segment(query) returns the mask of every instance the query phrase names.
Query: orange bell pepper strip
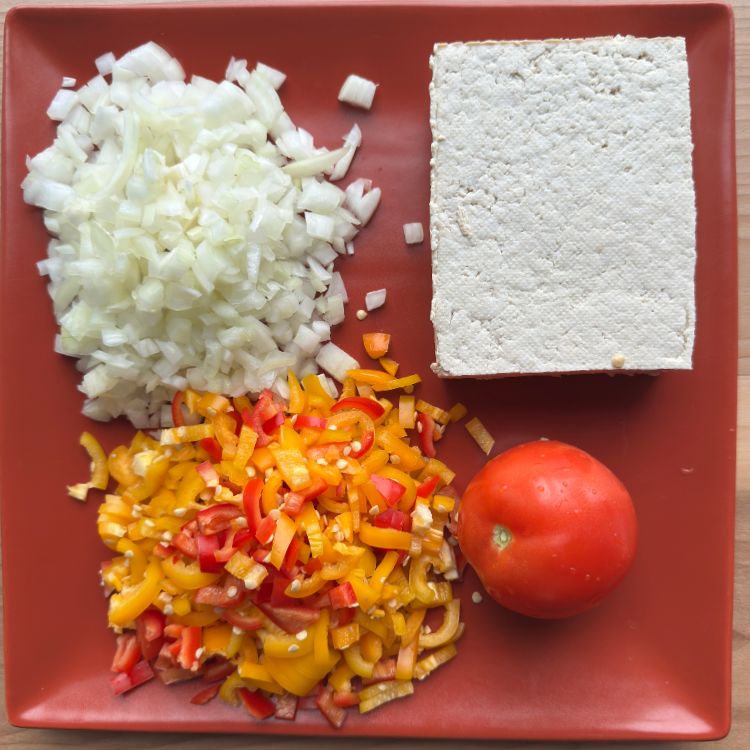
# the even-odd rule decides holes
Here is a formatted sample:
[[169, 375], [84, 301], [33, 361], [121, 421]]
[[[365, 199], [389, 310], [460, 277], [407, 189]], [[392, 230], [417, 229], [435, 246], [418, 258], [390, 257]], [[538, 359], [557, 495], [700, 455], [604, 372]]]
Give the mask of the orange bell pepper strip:
[[409, 387], [417, 384], [421, 382], [421, 377], [416, 374], [411, 375], [399, 378], [391, 378], [389, 375], [389, 380], [384, 383], [380, 383], [372, 384], [373, 389], [377, 392], [394, 390]]
[[283, 479], [293, 492], [299, 491], [304, 489], [312, 483], [312, 478], [308, 467], [306, 458], [299, 450], [279, 448], [272, 448], [271, 450], [275, 458], [277, 467]]
[[[290, 582], [284, 591], [285, 595], [291, 598], [304, 598], [315, 593], [325, 586], [327, 582], [322, 576], [320, 570], [313, 572], [309, 577], [303, 580], [295, 579]], [[321, 614], [326, 610], [321, 610]]]
[[379, 385], [386, 385], [392, 382], [393, 378], [388, 372], [376, 370], [364, 369], [353, 369], [346, 373], [347, 377], [352, 378], [355, 382], [367, 384], [375, 387]]
[[364, 333], [362, 339], [365, 350], [370, 358], [374, 359], [378, 359], [385, 356], [388, 351], [391, 337], [390, 334], [379, 332]]
[[276, 569], [280, 569], [284, 561], [285, 556], [290, 544], [296, 533], [296, 523], [284, 513], [281, 512], [277, 521], [273, 539], [270, 562]]

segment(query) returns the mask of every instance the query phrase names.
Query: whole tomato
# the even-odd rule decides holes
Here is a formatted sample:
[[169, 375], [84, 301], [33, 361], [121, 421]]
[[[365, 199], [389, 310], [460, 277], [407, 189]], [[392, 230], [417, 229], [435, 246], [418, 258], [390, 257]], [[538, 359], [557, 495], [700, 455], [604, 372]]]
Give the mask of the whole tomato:
[[563, 442], [540, 440], [517, 446], [490, 460], [470, 482], [461, 500], [458, 513], [458, 537], [461, 548], [490, 595], [501, 604], [519, 613], [540, 618], [560, 618], [580, 613], [597, 603], [619, 583], [632, 563], [637, 542], [637, 520], [630, 495], [618, 478], [604, 465], [584, 451]]

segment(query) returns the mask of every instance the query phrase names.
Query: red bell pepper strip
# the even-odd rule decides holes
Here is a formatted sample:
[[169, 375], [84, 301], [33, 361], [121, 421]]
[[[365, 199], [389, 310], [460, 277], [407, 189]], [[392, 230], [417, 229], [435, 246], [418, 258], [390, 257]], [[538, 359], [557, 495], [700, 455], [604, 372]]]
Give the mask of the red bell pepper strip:
[[116, 650], [111, 667], [111, 671], [121, 673], [129, 673], [141, 658], [141, 654], [136, 635], [131, 633], [127, 633], [118, 636], [116, 643]]
[[198, 546], [194, 537], [183, 531], [182, 531], [173, 537], [172, 544], [179, 552], [188, 557], [195, 559], [198, 557]]
[[280, 411], [270, 418], [263, 423], [263, 429], [264, 433], [270, 435], [275, 432], [277, 428], [281, 426], [285, 420], [284, 412]]
[[255, 719], [262, 720], [274, 715], [277, 708], [272, 701], [257, 691], [252, 691], [243, 687], [237, 690], [237, 694], [240, 698], [244, 706], [250, 715]]
[[346, 581], [336, 586], [329, 591], [330, 604], [332, 609], [342, 609], [354, 606], [357, 602], [356, 594], [350, 582]]
[[391, 528], [403, 531], [411, 531], [411, 519], [409, 515], [395, 508], [389, 508], [378, 515], [372, 520], [375, 526], [381, 528]]
[[215, 437], [208, 437], [200, 439], [200, 445], [208, 454], [212, 460], [217, 463], [221, 461], [222, 457], [222, 449], [221, 445]]
[[258, 608], [270, 619], [287, 633], [295, 634], [312, 626], [320, 617], [320, 610], [314, 607], [303, 605], [296, 605], [274, 607], [266, 603], [257, 603]]
[[298, 697], [290, 693], [285, 693], [277, 697], [276, 703], [276, 707], [274, 715], [276, 719], [288, 720], [292, 721], [295, 720], [298, 706]]
[[271, 391], [266, 389], [260, 395], [255, 405], [252, 410], [244, 409], [241, 414], [243, 422], [252, 428], [258, 436], [256, 445], [260, 447], [267, 445], [272, 440], [272, 436], [264, 430], [264, 424], [281, 412], [283, 417], [283, 407], [276, 402]]
[[336, 705], [333, 699], [333, 692], [330, 687], [326, 687], [320, 692], [317, 697], [316, 703], [322, 714], [334, 728], [340, 728], [343, 724], [346, 718], [346, 710]]
[[438, 475], [432, 475], [417, 487], [416, 494], [421, 497], [427, 497], [434, 493], [440, 479]]
[[223, 568], [223, 563], [217, 561], [215, 554], [219, 549], [219, 541], [216, 535], [209, 536], [204, 534], [198, 534], [195, 540], [197, 544], [199, 565], [202, 572], [220, 572]]
[[185, 421], [184, 414], [182, 410], [182, 406], [184, 401], [184, 391], [180, 391], [175, 392], [171, 405], [172, 420], [174, 427], [185, 426]]
[[164, 626], [164, 635], [169, 638], [174, 639], [179, 639], [185, 626], [178, 623], [170, 623]]
[[229, 609], [223, 615], [227, 622], [234, 626], [246, 631], [253, 631], [261, 629], [264, 623], [261, 617], [252, 613], [252, 610], [235, 610]]
[[236, 666], [232, 661], [222, 660], [208, 664], [203, 674], [203, 681], [208, 682], [215, 682], [223, 680], [230, 675], [236, 670]]
[[270, 516], [266, 516], [262, 520], [255, 534], [257, 540], [262, 544], [266, 544], [271, 541], [276, 525], [276, 520]]
[[360, 700], [358, 694], [352, 691], [335, 691], [333, 694], [333, 702], [335, 706], [342, 708], [348, 708], [359, 704]]
[[261, 501], [263, 486], [263, 481], [257, 477], [249, 480], [245, 486], [243, 493], [243, 506], [248, 524], [248, 530], [254, 535], [257, 531], [260, 525], [262, 519], [261, 506]]
[[294, 569], [296, 565], [300, 547], [300, 542], [299, 538], [295, 536], [291, 541], [285, 555], [284, 560], [280, 568], [281, 573], [291, 579], [294, 575]]
[[165, 559], [173, 556], [177, 551], [175, 547], [169, 544], [162, 542], [153, 547], [153, 554], [158, 557]]
[[312, 415], [298, 415], [294, 423], [294, 427], [298, 430], [305, 428], [310, 428], [324, 430], [327, 425], [327, 420], [323, 417]]
[[305, 489], [298, 492], [287, 492], [284, 496], [284, 512], [291, 517], [296, 517], [300, 512], [305, 502], [316, 498], [327, 490], [328, 485], [324, 479], [318, 476], [314, 477], [311, 485]]
[[333, 413], [349, 409], [358, 409], [364, 412], [373, 419], [377, 419], [383, 416], [385, 409], [377, 400], [364, 397], [354, 396], [343, 399], [332, 405], [330, 411]]
[[139, 616], [136, 620], [136, 634], [142, 657], [147, 661], [153, 661], [158, 655], [164, 640], [165, 615], [157, 609], [148, 609]]
[[[216, 684], [208, 686], [197, 693], [191, 698], [190, 702], [195, 705], [204, 705], [214, 699], [218, 694], [221, 684], [217, 682]], [[232, 671], [234, 671], [234, 666]]]
[[245, 589], [241, 581], [229, 575], [224, 585], [209, 585], [198, 589], [194, 595], [194, 602], [198, 604], [202, 604], [214, 607], [227, 608], [231, 608], [239, 606], [243, 601], [245, 597]]
[[241, 515], [241, 511], [234, 505], [230, 503], [219, 503], [208, 507], [198, 512], [196, 516], [196, 520], [201, 533], [207, 535], [214, 535], [229, 528], [231, 521]]
[[396, 505], [405, 492], [405, 486], [394, 480], [377, 474], [371, 474], [370, 480], [378, 491], [384, 498], [389, 507]]
[[133, 689], [146, 682], [152, 679], [156, 675], [147, 661], [144, 660], [139, 662], [133, 667], [129, 673], [119, 673], [111, 678], [111, 684], [114, 695], [119, 695]]
[[397, 662], [396, 657], [387, 657], [375, 663], [372, 677], [368, 678], [363, 678], [362, 685], [366, 686], [381, 682], [395, 679]]
[[273, 607], [280, 607], [295, 606], [297, 601], [287, 596], [284, 592], [289, 584], [289, 580], [282, 576], [277, 575], [273, 580], [270, 604]]
[[359, 450], [352, 449], [349, 457], [356, 459], [363, 456], [372, 448], [374, 441], [374, 426], [369, 416], [363, 413], [360, 418], [361, 426], [361, 433], [359, 441], [361, 445]]
[[420, 412], [417, 417], [417, 427], [419, 438], [420, 449], [425, 456], [432, 458], [436, 456], [436, 450], [434, 444], [434, 434], [435, 424], [433, 419], [429, 415]]
[[200, 627], [194, 626], [190, 626], [184, 628], [180, 636], [180, 648], [178, 658], [178, 662], [181, 667], [192, 671], [194, 666], [198, 667], [199, 661], [196, 652], [201, 646], [202, 633]]

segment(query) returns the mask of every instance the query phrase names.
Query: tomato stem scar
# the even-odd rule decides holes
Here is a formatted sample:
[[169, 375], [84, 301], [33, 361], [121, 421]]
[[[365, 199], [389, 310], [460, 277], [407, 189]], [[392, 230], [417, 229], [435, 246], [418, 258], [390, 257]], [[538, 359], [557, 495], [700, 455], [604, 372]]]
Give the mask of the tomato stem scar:
[[499, 525], [495, 525], [493, 529], [492, 536], [493, 543], [502, 550], [506, 548], [511, 542], [513, 538], [510, 530], [506, 527]]

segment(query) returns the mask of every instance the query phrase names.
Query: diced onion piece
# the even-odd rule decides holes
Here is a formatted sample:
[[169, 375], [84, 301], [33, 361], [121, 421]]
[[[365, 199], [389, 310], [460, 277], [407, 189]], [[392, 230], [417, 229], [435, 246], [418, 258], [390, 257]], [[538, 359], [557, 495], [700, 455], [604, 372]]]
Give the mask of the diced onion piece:
[[285, 173], [292, 177], [304, 177], [317, 175], [325, 172], [332, 168], [336, 163], [345, 153], [347, 149], [342, 148], [324, 153], [319, 155], [289, 163], [282, 168]]
[[383, 289], [373, 290], [366, 293], [365, 300], [365, 306], [367, 311], [371, 311], [383, 306], [386, 300], [387, 291], [384, 287]]
[[352, 357], [334, 343], [329, 342], [321, 347], [315, 359], [316, 363], [325, 371], [341, 383], [343, 383], [349, 370], [355, 369], [359, 369], [359, 363]]
[[361, 179], [356, 180], [347, 187], [345, 191], [346, 199], [345, 204], [360, 221], [363, 226], [367, 224], [372, 216], [380, 201], [381, 196], [381, 192], [380, 188], [372, 188], [371, 180]]
[[61, 88], [55, 95], [47, 110], [47, 115], [50, 119], [58, 121], [63, 121], [71, 111], [78, 101], [78, 96], [76, 92], [66, 88]]
[[108, 52], [95, 59], [95, 65], [100, 75], [103, 76], [108, 75], [112, 72], [112, 68], [116, 60], [115, 56], [112, 52]]
[[77, 82], [76, 78], [64, 76], [61, 84], [61, 88], [70, 88], [75, 87]]
[[418, 244], [424, 241], [424, 233], [422, 224], [418, 222], [413, 223], [408, 223], [403, 225], [403, 231], [406, 244]]
[[361, 131], [357, 124], [354, 124], [352, 128], [344, 139], [344, 146], [346, 152], [335, 165], [328, 178], [333, 181], [342, 179], [347, 173], [357, 149], [361, 144], [362, 139], [361, 135]]
[[350, 74], [344, 82], [339, 92], [338, 97], [339, 101], [369, 110], [372, 105], [377, 86], [374, 82], [354, 74]]
[[256, 71], [266, 79], [275, 90], [278, 90], [282, 86], [286, 79], [286, 74], [276, 69], [261, 62], [256, 63]]
[[489, 455], [495, 443], [494, 439], [477, 417], [474, 417], [465, 424], [466, 429], [485, 454]]

